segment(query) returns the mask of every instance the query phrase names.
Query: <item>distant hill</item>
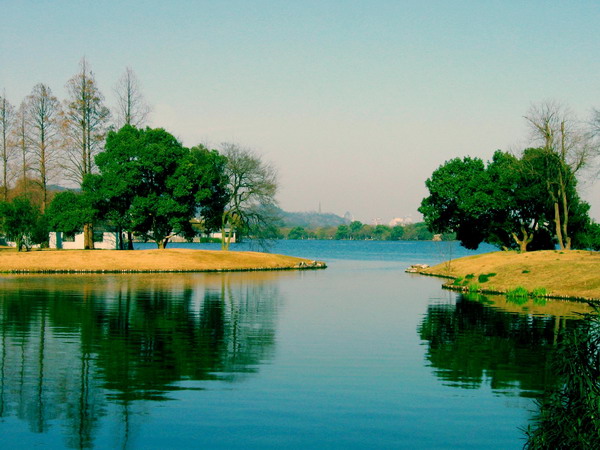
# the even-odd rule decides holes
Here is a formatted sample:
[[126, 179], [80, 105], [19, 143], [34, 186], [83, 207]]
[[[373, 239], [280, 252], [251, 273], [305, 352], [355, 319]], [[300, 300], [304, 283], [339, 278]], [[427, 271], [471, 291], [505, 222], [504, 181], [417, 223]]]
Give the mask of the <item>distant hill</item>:
[[309, 229], [324, 227], [336, 227], [344, 224], [348, 224], [347, 220], [335, 214], [331, 213], [305, 212], [287, 212], [279, 209], [279, 214], [282, 219], [282, 227], [301, 227]]

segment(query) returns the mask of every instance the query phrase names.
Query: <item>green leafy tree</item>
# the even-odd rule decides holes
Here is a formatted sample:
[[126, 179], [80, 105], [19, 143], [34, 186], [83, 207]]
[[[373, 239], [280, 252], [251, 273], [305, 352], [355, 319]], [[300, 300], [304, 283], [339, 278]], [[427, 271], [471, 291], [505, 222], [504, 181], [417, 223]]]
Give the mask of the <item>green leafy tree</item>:
[[364, 224], [359, 221], [352, 221], [349, 225], [349, 238], [352, 239], [360, 239], [360, 233], [364, 226]]
[[59, 231], [68, 234], [74, 234], [82, 231], [85, 225], [96, 220], [98, 211], [94, 207], [88, 194], [79, 194], [69, 191], [61, 192], [55, 195], [46, 212], [50, 229], [54, 231]]
[[421, 222], [419, 223], [406, 225], [404, 228], [403, 240], [433, 240], [433, 234], [425, 223]]
[[117, 132], [109, 132], [106, 139], [105, 150], [96, 156], [95, 161], [101, 175], [92, 175], [85, 177], [82, 188], [93, 197], [93, 201], [103, 219], [116, 228], [120, 236], [125, 231], [127, 235], [128, 249], [133, 250], [133, 223], [130, 210], [142, 176], [138, 159], [138, 153], [144, 145], [144, 131], [131, 126], [124, 126]]
[[391, 228], [387, 226], [383, 225], [379, 224], [381, 225], [376, 225], [373, 230], [372, 233], [373, 238], [377, 240], [389, 240], [389, 236], [391, 235]]
[[[501, 248], [516, 248], [525, 252], [529, 246], [534, 249], [554, 248], [554, 229], [549, 225], [552, 221], [554, 201], [548, 198], [546, 185], [556, 177], [554, 171], [556, 156], [546, 149], [526, 149], [520, 159], [501, 151], [495, 153], [492, 161], [487, 166], [478, 158], [456, 158], [439, 167], [426, 182], [430, 195], [423, 200], [419, 209], [431, 231], [438, 233], [454, 232], [463, 246], [474, 249], [483, 241]], [[578, 225], [572, 229], [583, 229], [588, 221], [586, 205], [580, 200], [575, 189], [575, 184], [571, 184], [566, 196], [570, 205], [569, 220]]]
[[401, 226], [397, 225], [397, 226], [392, 227], [390, 234], [388, 238], [390, 240], [396, 241], [397, 240], [401, 240], [403, 237], [404, 232], [404, 228]]
[[32, 245], [46, 242], [48, 238], [48, 228], [44, 217], [36, 206], [32, 205], [27, 198], [17, 197], [11, 202], [0, 202], [0, 227], [5, 236], [11, 241], [15, 242], [17, 250], [20, 252], [24, 249], [29, 251]]
[[[438, 168], [426, 182], [430, 195], [423, 200], [419, 209], [431, 231], [435, 233], [442, 233], [448, 231], [453, 231], [457, 233], [457, 237], [465, 248], [476, 249], [489, 233], [489, 225], [492, 219], [491, 212], [493, 205], [493, 199], [480, 189], [485, 176], [485, 165], [481, 159], [467, 157], [462, 159], [458, 158], [453, 159]], [[487, 180], [483, 185], [488, 185]]]
[[334, 239], [339, 240], [348, 239], [350, 236], [350, 230], [348, 226], [346, 225], [339, 225], [334, 236]]
[[306, 230], [302, 227], [293, 227], [295, 228], [291, 229], [288, 235], [288, 239], [293, 240], [299, 240], [306, 239], [308, 238], [308, 234]]
[[598, 155], [600, 144], [594, 132], [594, 122], [590, 130], [583, 126], [565, 105], [551, 101], [532, 105], [525, 117], [531, 131], [531, 140], [542, 148], [546, 152], [554, 156], [546, 160], [552, 164], [546, 174], [553, 176], [545, 178], [546, 182], [547, 195], [552, 204], [552, 219], [554, 227], [554, 234], [561, 249], [570, 249], [572, 245], [572, 234], [576, 231], [571, 229], [570, 217], [573, 206], [570, 202], [571, 193], [577, 184], [577, 177], [585, 168], [589, 166]]
[[155, 242], [159, 248], [165, 248], [171, 238], [177, 234], [191, 239], [196, 233], [190, 222], [195, 216], [202, 216], [207, 227], [215, 227], [227, 199], [226, 180], [224, 173], [225, 159], [215, 151], [210, 151], [203, 147], [185, 148], [169, 133], [162, 129], [149, 129], [141, 130], [127, 125], [117, 132], [109, 132], [104, 152], [95, 158], [101, 175], [88, 177], [83, 187], [90, 193], [104, 218], [112, 222], [119, 230], [124, 229], [138, 233]]

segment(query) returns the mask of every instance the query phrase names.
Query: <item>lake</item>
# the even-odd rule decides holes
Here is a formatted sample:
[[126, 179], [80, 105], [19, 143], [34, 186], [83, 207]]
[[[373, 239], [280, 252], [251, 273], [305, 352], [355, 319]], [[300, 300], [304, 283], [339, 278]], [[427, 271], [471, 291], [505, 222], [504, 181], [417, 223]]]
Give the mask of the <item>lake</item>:
[[[511, 304], [505, 297], [467, 297], [441, 289], [442, 280], [403, 272], [412, 263], [435, 263], [473, 253], [450, 242], [280, 241], [274, 252], [327, 261], [329, 269], [316, 271], [195, 274], [4, 276], [0, 277], [0, 440], [3, 448], [277, 448], [522, 448], [527, 423], [536, 409], [535, 399], [556, 382], [547, 364], [561, 329], [578, 326], [575, 312], [585, 310], [581, 304], [565, 302]], [[195, 248], [219, 248], [206, 243]]]

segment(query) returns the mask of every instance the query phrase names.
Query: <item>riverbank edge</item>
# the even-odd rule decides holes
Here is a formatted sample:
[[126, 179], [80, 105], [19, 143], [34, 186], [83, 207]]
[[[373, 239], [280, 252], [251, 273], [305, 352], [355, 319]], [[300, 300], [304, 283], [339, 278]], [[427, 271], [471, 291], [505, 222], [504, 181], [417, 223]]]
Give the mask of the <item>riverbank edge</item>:
[[[411, 272], [421, 275], [445, 279], [447, 280], [442, 286], [443, 289], [464, 293], [474, 293], [486, 295], [510, 295], [519, 289], [523, 289], [523, 283], [515, 282], [508, 287], [501, 289], [480, 287], [478, 282], [459, 285], [455, 284], [456, 280], [463, 279], [468, 279], [469, 275], [476, 280], [478, 280], [473, 276], [478, 274], [475, 271], [467, 270], [457, 274], [450, 275], [448, 267], [458, 262], [472, 260], [479, 258], [486, 255], [498, 255], [508, 258], [515, 256], [517, 252], [504, 252], [499, 251], [484, 254], [467, 256], [453, 260], [447, 261], [432, 267], [422, 268]], [[571, 293], [567, 294], [558, 292], [554, 292], [550, 289], [545, 293], [533, 292], [538, 288], [543, 288], [547, 280], [540, 280], [536, 283], [536, 288], [530, 288], [527, 292], [526, 297], [533, 298], [541, 298], [555, 300], [565, 300], [589, 303], [600, 306], [600, 296], [592, 296], [575, 293]], [[565, 254], [564, 251], [542, 251], [538, 252], [529, 252], [529, 254], [538, 254], [546, 253], [554, 257], [558, 254], [560, 255]], [[598, 252], [587, 252], [571, 250], [566, 253], [573, 253], [577, 252], [581, 255], [589, 254], [596, 258], [600, 257]], [[498, 265], [496, 274], [508, 275], [502, 273], [502, 265]], [[600, 270], [598, 270], [598, 281], [600, 284]], [[536, 264], [527, 266], [535, 269]], [[484, 274], [483, 270], [479, 275]], [[565, 266], [569, 263], [565, 261]], [[522, 292], [520, 296], [525, 296]]]
[[273, 271], [316, 270], [328, 268], [325, 262], [290, 256], [255, 252], [239, 252], [184, 249], [172, 250], [145, 250], [123, 251], [97, 250], [50, 250], [27, 252], [0, 252], [0, 274], [89, 274], [182, 273], [258, 272]]
[[[513, 288], [505, 290], [487, 289], [477, 288], [479, 289], [473, 289], [468, 286], [458, 286], [451, 284], [456, 278], [443, 275], [417, 272], [420, 275], [428, 276], [438, 278], [445, 278], [450, 280], [443, 284], [442, 285], [442, 289], [464, 293], [473, 293], [485, 295], [510, 295], [510, 292], [519, 286], [514, 286]], [[600, 298], [587, 297], [583, 296], [576, 296], [564, 295], [550, 294], [536, 295], [529, 291], [527, 297], [532, 298], [541, 298], [553, 300], [562, 300], [575, 301], [587, 303], [592, 303], [600, 306]]]

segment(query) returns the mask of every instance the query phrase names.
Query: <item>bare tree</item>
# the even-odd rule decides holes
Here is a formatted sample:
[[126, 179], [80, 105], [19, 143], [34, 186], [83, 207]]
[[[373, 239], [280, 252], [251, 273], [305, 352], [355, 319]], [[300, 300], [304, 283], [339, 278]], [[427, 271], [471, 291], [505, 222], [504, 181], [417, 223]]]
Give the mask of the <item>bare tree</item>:
[[59, 144], [59, 117], [61, 109], [59, 101], [52, 93], [49, 87], [41, 83], [35, 86], [31, 94], [27, 97], [26, 112], [26, 122], [28, 134], [28, 142], [35, 160], [31, 170], [35, 173], [34, 182], [39, 185], [42, 192], [42, 200], [41, 209], [43, 213], [49, 202], [48, 184], [59, 168], [56, 156]]
[[146, 123], [150, 110], [141, 91], [140, 84], [134, 72], [131, 68], [127, 67], [114, 89], [117, 96], [116, 126], [119, 130], [123, 125], [131, 125], [137, 127], [142, 127]]
[[592, 160], [597, 154], [597, 148], [587, 131], [567, 107], [559, 103], [551, 101], [547, 101], [532, 106], [525, 117], [531, 130], [531, 142], [557, 155], [558, 166], [555, 171], [556, 177], [547, 182], [548, 193], [554, 205], [554, 219], [556, 236], [561, 249], [571, 249], [571, 238], [568, 225], [569, 215], [568, 190], [574, 187], [577, 182], [576, 178], [584, 168], [591, 164]]
[[252, 150], [233, 144], [222, 144], [222, 152], [227, 159], [226, 170], [228, 181], [229, 200], [225, 208], [222, 218], [222, 227], [223, 249], [228, 250], [233, 234], [238, 233], [252, 234], [253, 230], [266, 230], [272, 225], [273, 217], [271, 213], [272, 207], [276, 204], [275, 197], [277, 190], [277, 174], [275, 169], [271, 164], [264, 162], [260, 156], [255, 154]]
[[87, 62], [84, 57], [80, 63], [80, 71], [68, 81], [66, 86], [69, 97], [64, 103], [62, 124], [65, 140], [64, 144], [68, 161], [65, 170], [71, 180], [81, 184], [85, 175], [93, 173], [94, 157], [102, 148], [107, 129], [107, 124], [110, 113], [108, 108], [103, 105], [104, 98], [97, 86], [93, 74], [89, 68]]
[[[68, 164], [65, 168], [66, 174], [74, 181], [81, 184], [86, 176], [92, 173], [95, 166], [94, 157], [102, 148], [107, 130], [108, 119], [110, 115], [109, 109], [103, 103], [105, 99], [97, 87], [93, 74], [89, 68], [86, 60], [84, 57], [80, 63], [80, 71], [68, 81], [66, 86], [69, 96], [65, 102], [62, 125], [65, 138], [65, 147]], [[94, 249], [93, 232], [93, 224], [87, 223], [83, 226], [84, 238], [84, 249]]]
[[19, 166], [17, 178], [17, 183], [19, 183], [19, 179], [20, 177], [22, 191], [26, 194], [28, 193], [28, 187], [29, 179], [28, 175], [29, 169], [29, 146], [27, 136], [28, 136], [27, 115], [27, 102], [22, 102], [16, 114], [15, 125], [13, 129], [13, 139], [15, 147], [19, 154]]
[[589, 123], [589, 134], [595, 148], [600, 148], [600, 110], [596, 109], [592, 109], [592, 117]]
[[14, 126], [15, 115], [13, 106], [8, 101], [5, 94], [0, 97], [0, 158], [2, 162], [2, 180], [3, 184], [2, 189], [2, 197], [4, 201], [8, 201], [8, 183], [9, 161], [12, 155], [12, 143], [10, 142], [11, 132]]

